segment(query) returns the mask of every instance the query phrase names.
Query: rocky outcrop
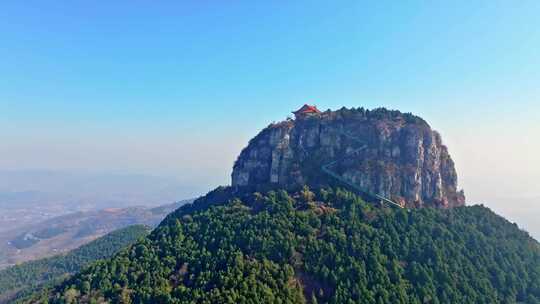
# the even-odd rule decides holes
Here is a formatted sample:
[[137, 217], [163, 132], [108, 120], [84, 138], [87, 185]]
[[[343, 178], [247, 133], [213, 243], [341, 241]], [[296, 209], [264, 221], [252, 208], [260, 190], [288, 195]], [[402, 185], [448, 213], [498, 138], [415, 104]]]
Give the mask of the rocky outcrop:
[[411, 207], [431, 206], [436, 207], [451, 207], [463, 205], [465, 200], [463, 192], [457, 190], [457, 176], [453, 162], [438, 133], [432, 130], [425, 121], [415, 115], [381, 109], [372, 110], [343, 108], [337, 111], [327, 111], [317, 115], [294, 120], [290, 119], [270, 125], [258, 134], [241, 153], [234, 166], [232, 177], [232, 185], [236, 187], [268, 187], [297, 188], [306, 184], [315, 187], [331, 185], [339, 182], [324, 172], [321, 167], [330, 164], [331, 170], [344, 179], [369, 192], [376, 193]]

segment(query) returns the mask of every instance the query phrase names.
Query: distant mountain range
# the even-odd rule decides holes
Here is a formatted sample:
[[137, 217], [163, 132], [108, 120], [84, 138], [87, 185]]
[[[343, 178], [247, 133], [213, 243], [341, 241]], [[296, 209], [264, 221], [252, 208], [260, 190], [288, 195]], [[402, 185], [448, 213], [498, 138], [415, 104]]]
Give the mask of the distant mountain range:
[[0, 233], [18, 228], [35, 225], [35, 224], [58, 216], [81, 211], [93, 211], [108, 208], [124, 208], [132, 206], [144, 206], [153, 207], [172, 202], [179, 198], [199, 196], [205, 190], [192, 185], [186, 185], [172, 177], [163, 177], [139, 174], [123, 174], [111, 172], [91, 172], [80, 170], [65, 171], [41, 170], [0, 170]]
[[0, 207], [10, 208], [12, 202], [29, 203], [35, 202], [43, 204], [56, 201], [67, 201], [71, 207], [78, 208], [83, 203], [93, 205], [93, 209], [113, 207], [124, 207], [136, 205], [143, 205], [148, 206], [173, 201], [179, 197], [194, 197], [206, 189], [199, 189], [192, 185], [185, 185], [175, 178], [138, 174], [132, 174], [108, 172], [91, 172], [79, 170], [66, 171], [56, 170], [0, 170]]
[[131, 225], [140, 224], [155, 227], [167, 214], [192, 200], [185, 200], [174, 203], [156, 207], [144, 207], [110, 208], [93, 211], [82, 211], [56, 217], [34, 224], [6, 231], [0, 232], [0, 269], [14, 264], [45, 257], [69, 251], [117, 229]]

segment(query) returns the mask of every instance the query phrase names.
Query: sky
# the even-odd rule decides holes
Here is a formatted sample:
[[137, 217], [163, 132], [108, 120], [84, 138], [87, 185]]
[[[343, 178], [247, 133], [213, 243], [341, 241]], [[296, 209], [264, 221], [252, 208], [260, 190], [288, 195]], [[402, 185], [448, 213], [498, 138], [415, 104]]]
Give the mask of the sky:
[[282, 120], [304, 103], [316, 104], [320, 109], [364, 106], [368, 108], [386, 107], [423, 116], [441, 134], [457, 166], [460, 187], [464, 188], [469, 203], [483, 203], [540, 236], [540, 225], [533, 220], [540, 217], [540, 142], [540, 2], [536, 1], [361, 1], [8, 1], [1, 2], [0, 19], [0, 170], [88, 170], [171, 176], [186, 184], [209, 189], [220, 184], [228, 184], [234, 160], [247, 141], [270, 122]]

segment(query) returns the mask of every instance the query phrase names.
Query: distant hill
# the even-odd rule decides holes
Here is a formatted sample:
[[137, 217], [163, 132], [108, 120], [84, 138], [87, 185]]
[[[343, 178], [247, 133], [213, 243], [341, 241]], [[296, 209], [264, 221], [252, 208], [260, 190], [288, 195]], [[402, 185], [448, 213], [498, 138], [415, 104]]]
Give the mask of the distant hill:
[[[185, 185], [174, 178], [163, 177], [139, 174], [125, 174], [110, 172], [100, 172], [69, 170], [0, 170], [0, 206], [2, 206], [4, 198], [25, 203], [21, 198], [29, 198], [31, 202], [41, 203], [50, 197], [57, 201], [59, 200], [68, 201], [72, 206], [75, 202], [92, 205], [97, 209], [112, 207], [124, 207], [136, 205], [147, 205], [151, 202], [163, 202], [172, 201], [180, 197], [189, 197], [199, 194], [200, 190], [194, 185]], [[32, 196], [33, 192], [40, 195]], [[10, 191], [13, 195], [9, 196]]]
[[131, 225], [141, 224], [154, 227], [168, 214], [180, 206], [193, 200], [186, 200], [153, 208], [142, 207], [112, 208], [95, 211], [78, 212], [57, 217], [32, 225], [8, 231], [0, 232], [0, 269], [14, 264], [67, 252], [110, 232]]
[[112, 256], [116, 252], [148, 234], [151, 227], [140, 225], [135, 225], [112, 232], [72, 251], [66, 254], [24, 263], [0, 271], [0, 303], [13, 302], [15, 298], [23, 296], [39, 286], [46, 286], [58, 281], [70, 274], [79, 271], [85, 266], [94, 261]]
[[0, 169], [0, 223], [0, 233], [17, 228], [33, 225], [51, 218], [76, 212], [81, 212], [111, 208], [124, 208], [132, 206], [144, 206], [153, 207], [185, 197], [193, 197], [205, 192], [204, 186], [200, 185], [187, 184], [173, 177], [165, 177], [137, 174], [123, 174], [112, 172], [97, 172], [81, 170], [4, 170]]

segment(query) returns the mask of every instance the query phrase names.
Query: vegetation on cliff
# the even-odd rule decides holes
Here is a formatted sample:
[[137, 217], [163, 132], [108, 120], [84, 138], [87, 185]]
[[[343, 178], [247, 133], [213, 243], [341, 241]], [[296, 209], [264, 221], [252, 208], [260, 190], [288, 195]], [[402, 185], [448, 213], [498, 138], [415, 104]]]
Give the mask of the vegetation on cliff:
[[482, 206], [460, 207], [445, 210], [428, 208], [408, 210], [379, 207], [365, 202], [352, 193], [338, 189], [322, 189], [313, 193], [307, 188], [295, 194], [280, 190], [264, 193], [236, 193], [232, 188], [219, 188], [193, 204], [182, 207], [171, 215], [147, 237], [123, 250], [111, 259], [97, 262], [50, 291], [35, 296], [33, 302], [66, 303], [217, 303], [499, 303], [540, 303], [540, 245], [516, 226]]

